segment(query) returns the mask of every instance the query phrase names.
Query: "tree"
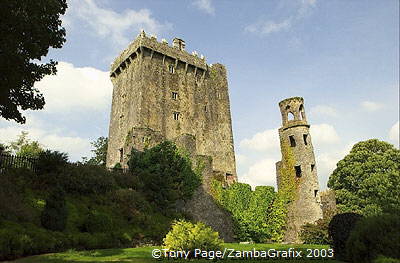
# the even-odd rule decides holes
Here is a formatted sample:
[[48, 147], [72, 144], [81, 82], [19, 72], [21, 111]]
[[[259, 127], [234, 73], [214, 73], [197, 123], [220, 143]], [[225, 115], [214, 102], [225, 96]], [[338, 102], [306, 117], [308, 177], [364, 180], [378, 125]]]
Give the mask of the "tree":
[[141, 189], [149, 202], [153, 202], [162, 212], [167, 212], [174, 207], [177, 200], [186, 200], [190, 198], [195, 190], [201, 185], [201, 178], [192, 170], [190, 160], [186, 156], [181, 156], [175, 144], [166, 141], [154, 147], [141, 152], [133, 149], [128, 164], [130, 172], [138, 177], [140, 182], [143, 185]]
[[28, 132], [24, 131], [21, 132], [21, 133], [15, 141], [11, 142], [9, 147], [12, 151], [12, 152], [18, 156], [25, 157], [30, 157], [30, 158], [34, 157], [38, 157], [39, 155], [43, 150], [42, 146], [40, 145], [38, 141], [30, 141], [30, 139], [28, 139]]
[[94, 157], [91, 158], [87, 160], [86, 156], [81, 159], [83, 159], [83, 163], [93, 165], [97, 165], [104, 166], [106, 165], [106, 161], [108, 145], [108, 137], [104, 137], [100, 136], [97, 140], [91, 142], [92, 147], [95, 149], [91, 150], [94, 154]]
[[0, 30], [1, 34], [0, 41], [0, 116], [8, 120], [13, 120], [19, 123], [25, 123], [26, 118], [21, 114], [20, 110], [25, 110], [30, 109], [35, 110], [42, 109], [45, 103], [43, 95], [34, 87], [34, 83], [40, 80], [46, 75], [54, 75], [56, 72], [56, 62], [52, 60], [47, 63], [34, 63], [41, 60], [42, 56], [46, 56], [50, 47], [57, 48], [61, 48], [65, 40], [65, 30], [61, 25], [60, 15], [65, 13], [67, 6], [66, 0], [42, 0], [38, 1], [22, 0], [2, 0], [0, 3]]
[[367, 216], [384, 213], [399, 212], [400, 208], [400, 151], [390, 144], [376, 139], [372, 139], [355, 144], [349, 154], [343, 159], [337, 163], [337, 167], [333, 172], [328, 181], [328, 187], [335, 190], [339, 212], [353, 212], [362, 214]]

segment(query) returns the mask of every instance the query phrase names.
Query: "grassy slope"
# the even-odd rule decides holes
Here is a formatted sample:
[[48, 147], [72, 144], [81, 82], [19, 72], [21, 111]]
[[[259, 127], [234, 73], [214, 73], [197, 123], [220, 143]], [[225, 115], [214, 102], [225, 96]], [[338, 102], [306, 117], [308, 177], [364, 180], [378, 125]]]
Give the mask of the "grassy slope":
[[[160, 262], [160, 260], [151, 259], [151, 253], [154, 248], [161, 248], [159, 247], [143, 247], [141, 248], [111, 249], [84, 251], [73, 251], [73, 250], [61, 253], [40, 255], [21, 259], [14, 261], [16, 263], [46, 263], [61, 262], [59, 263], [68, 262], [84, 263], [103, 262], [130, 262], [137, 263], [156, 262]], [[229, 243], [225, 244], [225, 248], [232, 248], [236, 250], [251, 250], [255, 248], [258, 250], [265, 250], [272, 249], [281, 250], [291, 248], [300, 249], [304, 250], [303, 257], [304, 257], [306, 248], [328, 249], [328, 246], [314, 245], [294, 245], [272, 244], [252, 244], [246, 245], [234, 243]], [[289, 261], [302, 262], [339, 262], [331, 259], [309, 259], [305, 258], [302, 260], [291, 260]], [[259, 260], [235, 260], [232, 262], [271, 262], [271, 260], [267, 260], [263, 261]], [[185, 260], [180, 261], [176, 260], [163, 260], [163, 262], [185, 262]], [[280, 260], [273, 260], [273, 262], [288, 262], [288, 260], [282, 259]], [[194, 262], [213, 262], [209, 260], [194, 260]]]

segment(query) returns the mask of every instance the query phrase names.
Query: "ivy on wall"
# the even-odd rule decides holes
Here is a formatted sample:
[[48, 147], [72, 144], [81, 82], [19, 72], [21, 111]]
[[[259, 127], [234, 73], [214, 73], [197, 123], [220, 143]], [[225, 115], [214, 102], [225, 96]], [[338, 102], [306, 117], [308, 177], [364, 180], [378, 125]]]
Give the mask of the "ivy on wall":
[[257, 242], [276, 241], [282, 241], [285, 233], [287, 220], [288, 204], [297, 199], [298, 185], [298, 181], [296, 180], [294, 167], [295, 165], [295, 159], [292, 151], [289, 145], [283, 143], [282, 152], [282, 160], [280, 172], [279, 192], [275, 192], [273, 187], [269, 186], [257, 186], [252, 192], [250, 185], [242, 183], [235, 183], [227, 188], [223, 188], [223, 178], [215, 177], [211, 185], [211, 192], [218, 204], [231, 213], [235, 227], [234, 231], [238, 240], [243, 241], [253, 241]]

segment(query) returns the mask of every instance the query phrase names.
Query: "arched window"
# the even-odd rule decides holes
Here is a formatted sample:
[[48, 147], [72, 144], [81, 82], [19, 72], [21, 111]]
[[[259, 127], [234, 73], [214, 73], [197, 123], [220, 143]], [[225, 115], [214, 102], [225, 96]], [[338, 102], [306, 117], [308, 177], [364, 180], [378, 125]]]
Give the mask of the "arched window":
[[291, 112], [289, 112], [288, 115], [288, 119], [289, 121], [294, 120], [294, 114]]
[[303, 104], [301, 104], [299, 108], [300, 115], [300, 119], [303, 120], [305, 119], [305, 113]]

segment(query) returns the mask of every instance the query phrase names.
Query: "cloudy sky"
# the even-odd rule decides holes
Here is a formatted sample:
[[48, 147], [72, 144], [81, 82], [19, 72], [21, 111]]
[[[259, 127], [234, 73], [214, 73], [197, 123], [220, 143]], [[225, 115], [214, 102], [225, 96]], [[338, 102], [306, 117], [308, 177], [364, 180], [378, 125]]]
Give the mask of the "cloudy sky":
[[268, 1], [257, 0], [243, 1], [213, 0], [151, 0], [147, 1], [125, 0], [70, 0], [67, 15], [63, 17], [63, 23], [67, 31], [67, 41], [62, 49], [51, 50], [48, 57], [59, 61], [57, 76], [48, 76], [35, 85], [45, 94], [46, 104], [44, 111], [26, 112], [27, 124], [20, 125], [0, 119], [0, 142], [8, 142], [15, 139], [22, 130], [28, 131], [32, 139], [37, 140], [47, 148], [68, 152], [71, 160], [79, 160], [83, 156], [90, 156], [90, 142], [100, 136], [107, 136], [112, 92], [112, 86], [108, 76], [111, 62], [137, 35], [142, 27], [147, 32], [170, 41], [176, 36], [185, 39], [188, 52], [195, 50], [206, 57], [208, 63], [222, 63], [227, 67], [239, 180], [254, 185], [275, 185], [275, 162], [280, 160], [280, 156], [277, 130], [281, 124], [278, 102], [286, 97], [299, 96], [304, 97], [306, 113], [311, 127], [311, 134], [317, 158], [317, 164], [321, 188], [326, 188], [327, 179], [337, 163], [351, 148], [354, 143], [371, 138], [377, 138], [399, 145], [399, 25], [399, 0], [369, 1], [274, 0]]

